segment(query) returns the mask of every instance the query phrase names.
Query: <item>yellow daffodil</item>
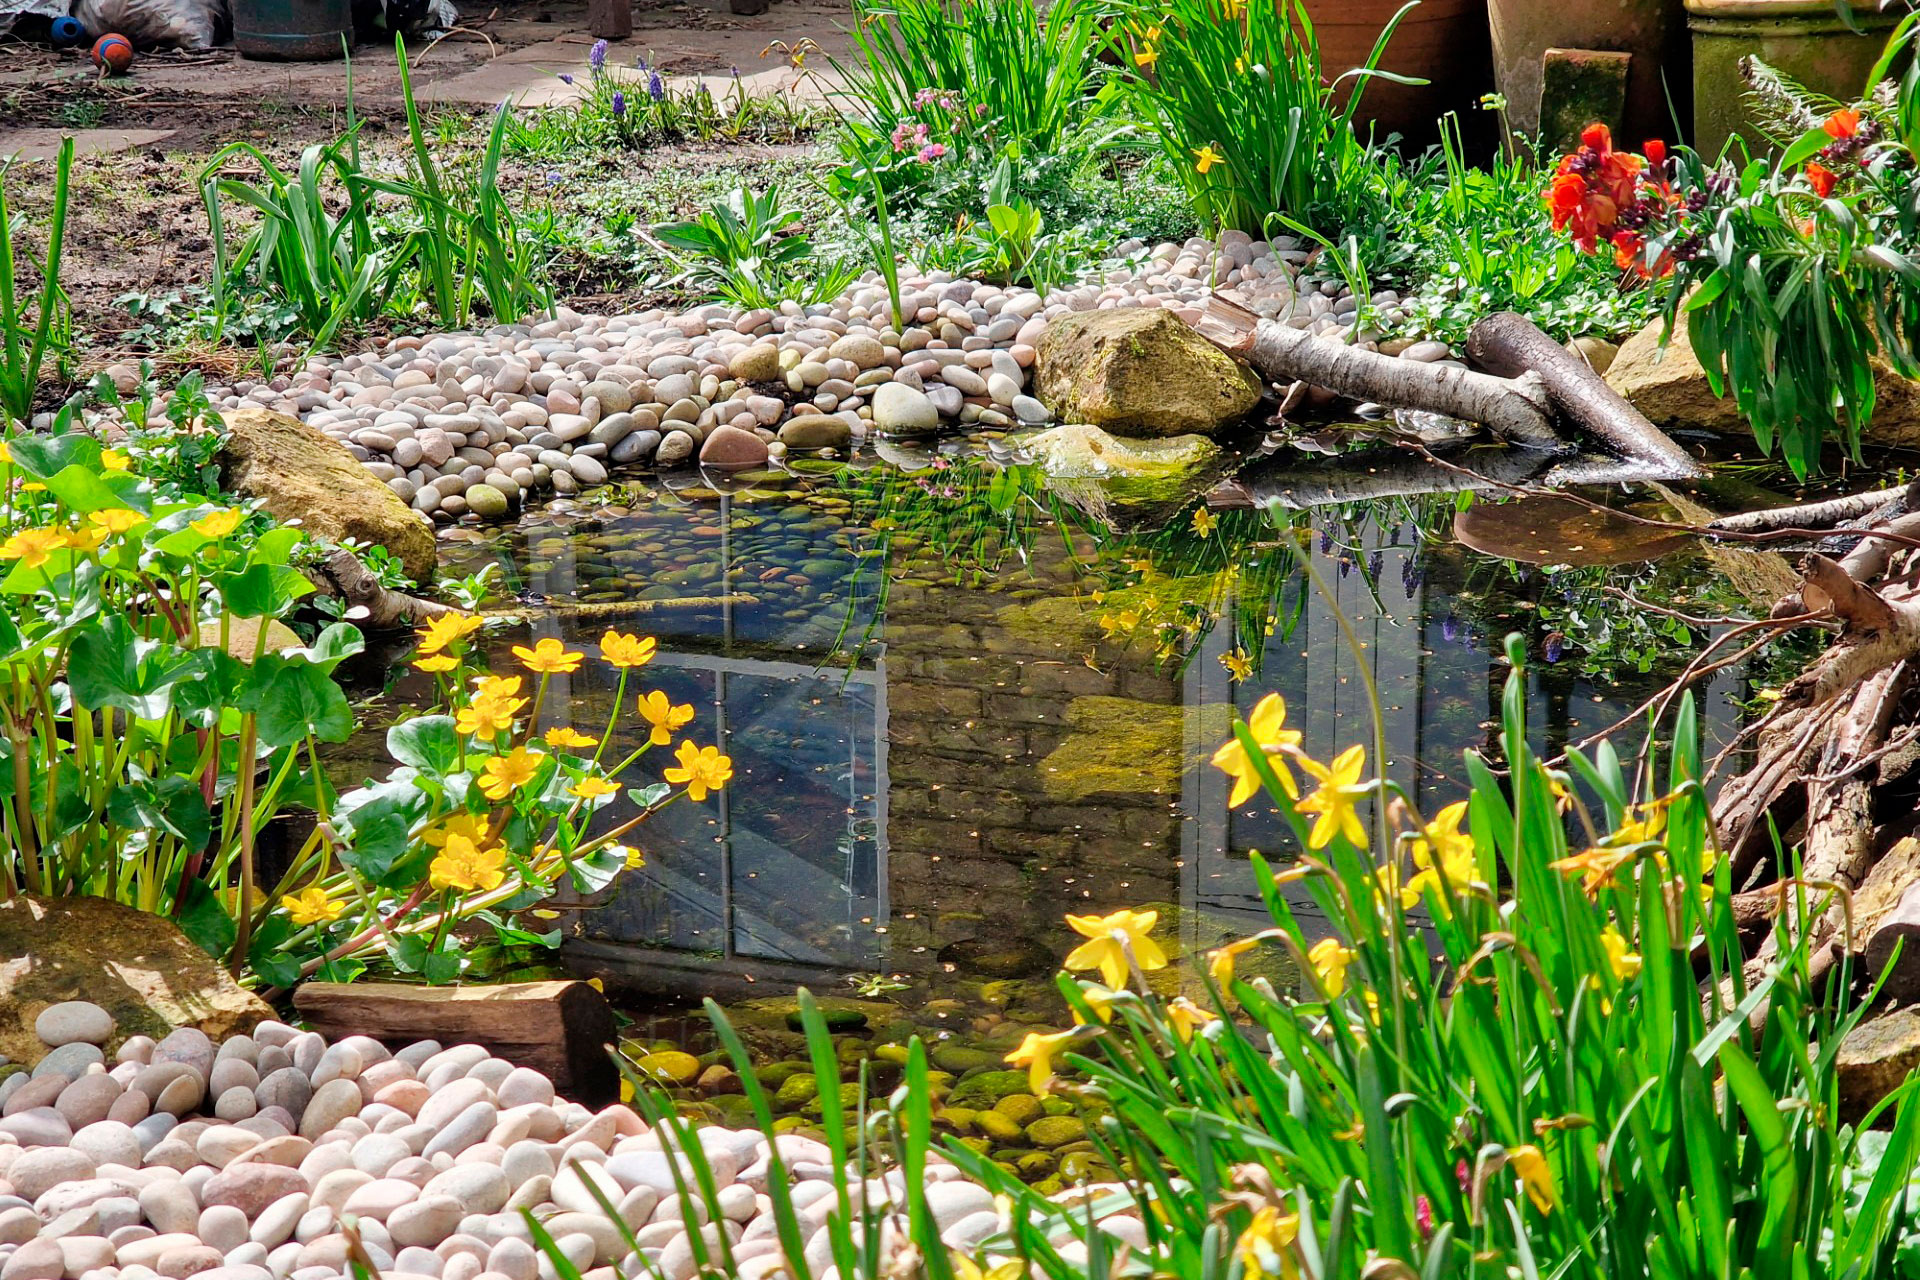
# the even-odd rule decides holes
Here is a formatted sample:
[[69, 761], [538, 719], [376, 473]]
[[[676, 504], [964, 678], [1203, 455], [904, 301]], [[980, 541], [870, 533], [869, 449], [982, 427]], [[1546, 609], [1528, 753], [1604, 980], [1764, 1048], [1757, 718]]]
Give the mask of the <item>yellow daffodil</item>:
[[1601, 932], [1601, 941], [1608, 955], [1609, 964], [1616, 979], [1624, 982], [1639, 974], [1642, 967], [1642, 957], [1631, 949], [1631, 944], [1611, 923]]
[[344, 914], [345, 904], [330, 898], [324, 889], [314, 886], [292, 895], [284, 895], [280, 901], [294, 925], [302, 927], [317, 924], [330, 923]]
[[1340, 754], [1329, 767], [1302, 756], [1299, 760], [1303, 768], [1320, 781], [1320, 786], [1297, 805], [1298, 812], [1318, 815], [1308, 837], [1309, 846], [1315, 850], [1327, 847], [1337, 833], [1357, 847], [1364, 847], [1368, 839], [1357, 812], [1357, 805], [1371, 794], [1372, 784], [1363, 784], [1359, 781], [1365, 765], [1365, 749], [1357, 743]]
[[504, 799], [532, 779], [544, 757], [538, 753], [530, 752], [523, 746], [514, 748], [508, 755], [491, 757], [483, 763], [480, 784], [483, 795], [495, 801]]
[[3, 442], [0, 442], [0, 464], [12, 465], [13, 460], [9, 446]]
[[1237, 21], [1245, 9], [1244, 0], [1223, 0], [1223, 10], [1225, 18], [1229, 21]]
[[950, 1253], [953, 1272], [957, 1280], [1022, 1280], [1028, 1273], [1027, 1264], [1019, 1259], [1006, 1259], [984, 1269], [972, 1259], [957, 1250]]
[[541, 638], [533, 647], [514, 646], [512, 652], [528, 670], [542, 674], [571, 673], [577, 671], [584, 658], [583, 652], [567, 650], [563, 642], [555, 637]]
[[[1410, 908], [1420, 902], [1428, 885], [1440, 891], [1442, 876], [1456, 894], [1472, 882], [1474, 871], [1474, 847], [1471, 837], [1458, 829], [1469, 809], [1466, 801], [1447, 805], [1411, 844], [1411, 853], [1416, 873], [1400, 888], [1401, 906]], [[1438, 900], [1443, 918], [1450, 914], [1443, 892]]]
[[411, 665], [422, 671], [432, 673], [442, 673], [457, 668], [460, 660], [452, 654], [439, 653], [416, 658]]
[[1005, 1061], [1014, 1066], [1028, 1067], [1031, 1090], [1035, 1095], [1046, 1095], [1053, 1077], [1053, 1056], [1065, 1045], [1074, 1039], [1076, 1033], [1070, 1030], [1056, 1033], [1029, 1032], [1020, 1045], [1005, 1056]]
[[190, 528], [208, 538], [223, 538], [233, 533], [241, 522], [244, 513], [237, 509], [225, 508], [213, 512], [192, 522]]
[[500, 886], [505, 878], [505, 852], [498, 846], [480, 847], [464, 836], [448, 834], [440, 854], [430, 863], [429, 882], [436, 890], [490, 891]]
[[1236, 683], [1243, 682], [1251, 676], [1253, 669], [1251, 660], [1244, 650], [1236, 648], [1221, 655], [1220, 661], [1229, 674], [1231, 680]]
[[1234, 979], [1236, 962], [1239, 956], [1258, 950], [1266, 934], [1231, 941], [1207, 953], [1209, 972], [1215, 983], [1224, 988], [1230, 986]]
[[587, 736], [567, 726], [556, 726], [545, 731], [544, 740], [548, 745], [557, 748], [589, 748], [597, 745], [597, 739]]
[[1196, 509], [1193, 514], [1191, 525], [1194, 532], [1203, 539], [1208, 538], [1218, 523], [1217, 518], [1204, 506]]
[[1195, 171], [1204, 176], [1213, 168], [1225, 164], [1226, 157], [1209, 144], [1191, 151], [1195, 158]]
[[[1079, 988], [1081, 997], [1096, 1018], [1102, 1023], [1110, 1023], [1113, 1017], [1112, 1005], [1125, 994], [1098, 984], [1086, 983]], [[1073, 1013], [1076, 1023], [1084, 1022], [1077, 1008]]]
[[607, 779], [598, 777], [586, 777], [568, 789], [571, 794], [582, 799], [592, 800], [615, 794], [620, 789], [617, 784]]
[[1251, 1222], [1235, 1245], [1236, 1256], [1243, 1265], [1245, 1280], [1292, 1280], [1299, 1275], [1294, 1246], [1298, 1233], [1298, 1215], [1293, 1213], [1283, 1213], [1277, 1206], [1265, 1205], [1254, 1212]]
[[1073, 970], [1099, 968], [1106, 987], [1117, 989], [1125, 986], [1130, 973], [1128, 950], [1142, 972], [1166, 968], [1167, 957], [1157, 942], [1148, 936], [1157, 922], [1157, 911], [1138, 911], [1122, 909], [1104, 916], [1066, 916], [1066, 922], [1073, 930], [1088, 939], [1067, 956], [1064, 966]]
[[1150, 44], [1144, 44], [1133, 53], [1133, 62], [1142, 70], [1151, 71], [1157, 61], [1158, 55], [1156, 48]]
[[1507, 1153], [1508, 1164], [1512, 1167], [1529, 1199], [1537, 1210], [1543, 1214], [1551, 1212], [1556, 1203], [1554, 1183], [1547, 1162], [1538, 1147], [1529, 1144], [1511, 1148]]
[[1656, 841], [1665, 829], [1667, 799], [1661, 799], [1645, 805], [1630, 806], [1623, 815], [1622, 823], [1602, 842], [1611, 847], [1619, 847]]
[[436, 654], [480, 629], [485, 623], [477, 616], [450, 612], [434, 616], [416, 631], [418, 638], [417, 653], [424, 655]]
[[674, 705], [664, 692], [656, 690], [639, 697], [638, 711], [651, 727], [649, 744], [664, 746], [671, 742], [675, 732], [694, 718], [694, 708], [689, 704]]
[[124, 472], [130, 470], [132, 463], [132, 458], [126, 452], [115, 449], [109, 449], [102, 452], [101, 462], [104, 469], [109, 472]]
[[1190, 1042], [1195, 1031], [1204, 1028], [1219, 1019], [1184, 996], [1169, 1001], [1165, 1017], [1182, 1043]]
[[1634, 854], [1630, 851], [1593, 847], [1578, 854], [1555, 860], [1549, 864], [1551, 868], [1570, 874], [1580, 874], [1584, 877], [1582, 889], [1589, 898], [1597, 897], [1600, 890], [1613, 882], [1615, 873], [1621, 865], [1632, 860]]
[[1328, 998], [1338, 997], [1344, 990], [1346, 985], [1345, 973], [1357, 954], [1334, 938], [1326, 938], [1317, 942], [1308, 950], [1307, 958]]
[[[1248, 730], [1265, 755], [1268, 764], [1289, 796], [1298, 796], [1297, 785], [1289, 769], [1277, 753], [1297, 747], [1301, 739], [1300, 732], [1284, 728], [1286, 706], [1281, 696], [1275, 692], [1261, 699], [1247, 719]], [[1228, 801], [1229, 807], [1237, 807], [1254, 794], [1261, 784], [1255, 765], [1237, 735], [1220, 747], [1212, 757], [1211, 763], [1235, 780]]]
[[106, 534], [116, 536], [124, 533], [144, 522], [145, 518], [141, 513], [127, 508], [111, 508], [92, 512], [87, 517], [88, 523], [101, 530]]
[[640, 637], [608, 630], [601, 640], [601, 655], [604, 661], [615, 667], [624, 669], [640, 666], [652, 661], [657, 649], [657, 641], [652, 637]]
[[683, 740], [676, 752], [679, 767], [668, 767], [662, 776], [670, 783], [687, 785], [690, 800], [702, 802], [710, 791], [719, 791], [733, 774], [731, 758], [712, 746], [698, 748], [689, 740]]
[[65, 531], [57, 528], [36, 528], [17, 531], [0, 544], [0, 559], [18, 561], [29, 570], [47, 564], [52, 552], [65, 546]]

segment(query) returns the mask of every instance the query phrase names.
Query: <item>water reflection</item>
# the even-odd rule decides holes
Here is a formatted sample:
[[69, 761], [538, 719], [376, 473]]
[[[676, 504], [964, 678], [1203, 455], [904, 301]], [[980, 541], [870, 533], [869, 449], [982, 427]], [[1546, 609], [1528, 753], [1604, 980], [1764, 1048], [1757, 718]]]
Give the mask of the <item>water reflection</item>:
[[[1684, 555], [1645, 567], [1551, 575], [1489, 559], [1446, 542], [1454, 500], [1408, 497], [1299, 514], [1291, 526], [1251, 509], [1159, 533], [1119, 536], [1092, 525], [1013, 472], [949, 467], [945, 472], [825, 475], [784, 490], [646, 497], [594, 518], [530, 523], [509, 536], [520, 592], [552, 602], [531, 625], [590, 650], [608, 624], [655, 633], [662, 655], [640, 675], [698, 713], [682, 734], [734, 757], [735, 782], [701, 806], [679, 801], [640, 832], [648, 862], [569, 922], [568, 962], [619, 984], [684, 996], [837, 986], [847, 973], [886, 972], [926, 985], [1045, 974], [1066, 945], [1063, 914], [1154, 902], [1166, 908], [1177, 951], [1206, 946], [1262, 917], [1246, 853], [1288, 854], [1292, 838], [1275, 811], [1257, 802], [1228, 812], [1226, 779], [1204, 761], [1227, 735], [1232, 710], [1279, 689], [1310, 752], [1323, 757], [1372, 735], [1365, 675], [1381, 695], [1389, 771], [1434, 807], [1461, 794], [1461, 752], [1487, 748], [1506, 669], [1498, 638], [1513, 629], [1530, 636], [1529, 713], [1548, 752], [1613, 721], [1665, 682], [1678, 638], [1636, 634], [1618, 604], [1595, 606], [1594, 588], [1610, 573], [1670, 600], [1701, 592], [1707, 575]], [[614, 679], [591, 662], [554, 698], [583, 733], [603, 730]], [[1703, 722], [1718, 743], [1738, 730], [1744, 674], [1727, 670], [1702, 695]], [[1306, 581], [1291, 546], [1302, 544], [1331, 602]], [[654, 781], [665, 750], [638, 761], [628, 782]], [[624, 728], [610, 755], [641, 741], [642, 726]], [[1345, 641], [1335, 604], [1354, 626], [1359, 653]]]

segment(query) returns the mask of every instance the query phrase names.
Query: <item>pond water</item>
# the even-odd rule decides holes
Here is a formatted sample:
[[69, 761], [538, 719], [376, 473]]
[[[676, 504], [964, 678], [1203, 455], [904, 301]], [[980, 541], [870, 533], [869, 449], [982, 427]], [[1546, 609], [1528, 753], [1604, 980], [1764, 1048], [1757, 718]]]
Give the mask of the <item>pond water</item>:
[[[607, 505], [533, 514], [501, 536], [448, 550], [454, 573], [498, 563], [529, 620], [490, 639], [499, 669], [528, 634], [558, 636], [592, 655], [608, 626], [657, 636], [660, 654], [635, 682], [697, 708], [683, 735], [733, 757], [734, 782], [701, 805], [678, 800], [637, 833], [648, 863], [567, 918], [567, 965], [666, 1011], [699, 998], [789, 997], [797, 984], [842, 996], [891, 992], [900, 1007], [967, 1007], [1009, 980], [1045, 980], [1073, 942], [1064, 915], [1154, 904], [1176, 955], [1264, 923], [1246, 854], [1290, 855], [1291, 833], [1261, 802], [1228, 811], [1226, 778], [1205, 762], [1229, 733], [1230, 713], [1277, 689], [1316, 757], [1369, 738], [1368, 677], [1382, 701], [1390, 773], [1433, 807], [1465, 795], [1461, 753], [1488, 749], [1507, 668], [1499, 640], [1510, 631], [1526, 636], [1528, 707], [1536, 745], [1552, 753], [1614, 723], [1667, 682], [1709, 630], [1629, 607], [1622, 592], [1688, 614], [1717, 613], [1737, 597], [1693, 544], [1653, 562], [1548, 571], [1463, 548], [1450, 535], [1460, 502], [1453, 493], [1418, 494], [1284, 512], [1228, 507], [1140, 533], [1121, 533], [1050, 489], [1034, 469], [957, 456], [920, 467], [812, 464], [806, 473], [739, 477], [723, 492], [698, 482], [636, 484]], [[614, 673], [590, 660], [575, 677], [556, 676], [549, 704], [583, 733], [600, 734], [609, 715]], [[1716, 744], [1738, 731], [1751, 672], [1722, 670], [1702, 692], [1702, 723]], [[663, 748], [638, 760], [626, 782], [647, 785], [669, 761]], [[614, 754], [645, 737], [629, 705]], [[1521, 542], [1555, 536], [1552, 521], [1521, 522]], [[1609, 502], [1664, 512], [1653, 497], [1615, 492]], [[1302, 547], [1324, 589], [1310, 582], [1293, 547]]]

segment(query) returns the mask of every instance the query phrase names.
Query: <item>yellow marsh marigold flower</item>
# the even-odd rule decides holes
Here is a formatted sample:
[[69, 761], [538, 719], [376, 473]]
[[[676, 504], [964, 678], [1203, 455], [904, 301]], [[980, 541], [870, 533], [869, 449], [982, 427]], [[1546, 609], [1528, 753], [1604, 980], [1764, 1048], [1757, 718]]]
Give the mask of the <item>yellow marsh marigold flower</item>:
[[103, 543], [107, 536], [105, 530], [91, 526], [75, 530], [63, 531], [62, 538], [63, 545], [76, 552], [83, 554], [91, 553]]
[[243, 518], [243, 512], [237, 509], [225, 508], [211, 513], [191, 522], [190, 528], [209, 538], [223, 538], [231, 534], [237, 529]]
[[124, 472], [130, 470], [132, 463], [132, 458], [126, 452], [115, 449], [109, 449], [102, 452], [101, 463], [106, 472]]
[[1195, 171], [1204, 176], [1211, 168], [1224, 165], [1226, 157], [1209, 144], [1191, 151], [1195, 158]]
[[1294, 1280], [1299, 1274], [1293, 1246], [1298, 1234], [1298, 1215], [1293, 1213], [1284, 1213], [1276, 1206], [1266, 1205], [1255, 1211], [1248, 1227], [1241, 1235], [1235, 1246], [1236, 1256], [1243, 1265], [1246, 1280]]
[[440, 855], [431, 862], [429, 869], [429, 882], [436, 890], [489, 891], [500, 886], [505, 878], [505, 852], [498, 846], [482, 848], [464, 836], [448, 835]]
[[416, 652], [422, 655], [435, 654], [479, 630], [484, 624], [482, 619], [476, 616], [456, 613], [444, 613], [431, 618], [415, 632], [420, 637]]
[[662, 776], [670, 783], [687, 785], [689, 798], [697, 803], [703, 801], [709, 792], [720, 790], [733, 773], [730, 757], [720, 753], [716, 747], [696, 748], [690, 740], [683, 740], [676, 752], [679, 767], [668, 767]]
[[1167, 958], [1159, 944], [1147, 936], [1157, 923], [1157, 911], [1138, 911], [1122, 909], [1104, 916], [1065, 916], [1066, 923], [1076, 932], [1088, 939], [1066, 957], [1065, 966], [1072, 970], [1098, 968], [1107, 987], [1117, 989], [1126, 986], [1130, 971], [1127, 954], [1131, 950], [1134, 963], [1144, 972], [1167, 967]]
[[1363, 747], [1356, 744], [1340, 754], [1329, 768], [1305, 757], [1299, 758], [1302, 767], [1321, 782], [1317, 790], [1298, 804], [1298, 812], [1318, 814], [1307, 841], [1312, 849], [1324, 849], [1338, 833], [1357, 847], [1364, 847], [1368, 839], [1356, 809], [1357, 804], [1371, 793], [1372, 785], [1359, 783], [1365, 764]]
[[606, 778], [589, 777], [583, 779], [569, 788], [569, 793], [582, 799], [592, 800], [618, 793], [619, 786]]
[[568, 726], [556, 726], [545, 731], [544, 740], [549, 746], [560, 748], [589, 748], [597, 745], [597, 739], [582, 734]]
[[422, 832], [421, 839], [430, 847], [442, 849], [450, 838], [457, 837], [465, 839], [477, 846], [489, 843], [491, 834], [489, 816], [465, 812], [460, 812], [449, 816]]
[[416, 658], [411, 665], [422, 671], [432, 673], [441, 673], [455, 669], [459, 664], [459, 659], [451, 654], [439, 653]]
[[[1300, 732], [1283, 728], [1286, 714], [1285, 702], [1279, 694], [1273, 692], [1260, 700], [1246, 720], [1248, 730], [1267, 758], [1268, 762], [1288, 796], [1298, 796], [1297, 785], [1289, 769], [1277, 753], [1297, 747], [1301, 739]], [[1211, 763], [1235, 780], [1228, 801], [1230, 807], [1239, 807], [1260, 788], [1260, 777], [1237, 735], [1215, 751]]]
[[1631, 949], [1631, 945], [1615, 926], [1609, 925], [1601, 932], [1601, 941], [1607, 953], [1610, 966], [1616, 979], [1624, 982], [1639, 974], [1642, 967], [1642, 957]]
[[[1401, 906], [1409, 908], [1420, 902], [1428, 884], [1440, 891], [1442, 874], [1456, 894], [1471, 883], [1474, 872], [1474, 848], [1471, 838], [1458, 829], [1468, 810], [1467, 801], [1447, 805], [1410, 845], [1415, 873], [1400, 890]], [[1443, 893], [1439, 899], [1441, 914], [1445, 917], [1450, 911]]]
[[52, 553], [65, 545], [66, 535], [64, 530], [53, 528], [38, 528], [19, 531], [0, 543], [0, 559], [18, 561], [28, 569], [37, 568], [47, 563]]
[[1555, 1189], [1550, 1169], [1540, 1149], [1530, 1143], [1509, 1149], [1507, 1153], [1508, 1164], [1512, 1167], [1528, 1197], [1538, 1211], [1544, 1214], [1552, 1211], [1556, 1202]]
[[491, 738], [511, 729], [517, 712], [527, 704], [527, 699], [518, 696], [522, 678], [485, 676], [478, 680], [469, 706], [456, 709], [456, 728], [459, 733]]
[[504, 799], [532, 779], [544, 757], [541, 753], [530, 752], [523, 746], [513, 749], [508, 755], [489, 758], [482, 764], [481, 792], [490, 799], [497, 801]]
[[283, 896], [280, 901], [295, 926], [305, 926], [332, 922], [344, 914], [345, 904], [330, 898], [324, 889], [315, 886], [303, 890], [297, 894]]
[[1354, 951], [1333, 938], [1326, 938], [1317, 942], [1308, 950], [1307, 958], [1328, 998], [1338, 997], [1344, 990], [1346, 985], [1345, 971], [1357, 956]]
[[957, 1280], [1024, 1280], [1028, 1273], [1027, 1264], [1019, 1259], [1009, 1259], [984, 1269], [976, 1262], [959, 1251], [950, 1251], [953, 1273]]
[[649, 739], [650, 744], [664, 746], [671, 742], [675, 731], [693, 719], [695, 709], [689, 704], [674, 705], [664, 692], [656, 690], [639, 697], [638, 712], [652, 727]]
[[1219, 520], [1207, 509], [1203, 506], [1196, 509], [1192, 518], [1191, 525], [1194, 532], [1203, 539], [1209, 537]]
[[1019, 1046], [1005, 1056], [1005, 1061], [1014, 1066], [1028, 1067], [1031, 1090], [1036, 1095], [1047, 1094], [1053, 1075], [1053, 1056], [1065, 1045], [1074, 1039], [1076, 1033], [1070, 1030], [1056, 1033], [1029, 1032]]
[[627, 870], [640, 870], [645, 864], [645, 858], [641, 851], [633, 847], [616, 844], [610, 847], [610, 852], [621, 858]]
[[514, 645], [512, 652], [528, 670], [542, 674], [571, 673], [577, 671], [585, 656], [581, 651], [568, 651], [562, 641], [552, 637], [540, 639], [532, 648]]
[[89, 513], [87, 520], [89, 524], [99, 529], [106, 535], [120, 535], [143, 523], [145, 518], [141, 513], [127, 508], [110, 508]]
[[652, 637], [639, 637], [610, 630], [603, 637], [601, 643], [601, 657], [610, 665], [623, 669], [641, 666], [652, 660], [657, 650], [657, 641]]

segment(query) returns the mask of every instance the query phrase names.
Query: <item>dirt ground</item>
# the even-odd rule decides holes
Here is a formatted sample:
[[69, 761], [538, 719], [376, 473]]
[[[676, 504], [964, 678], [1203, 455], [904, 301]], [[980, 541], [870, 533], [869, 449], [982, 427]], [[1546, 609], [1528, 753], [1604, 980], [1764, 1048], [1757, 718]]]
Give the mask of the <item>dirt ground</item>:
[[[245, 140], [288, 162], [304, 146], [333, 137], [345, 122], [346, 64], [253, 62], [225, 49], [202, 54], [145, 52], [126, 76], [102, 80], [78, 51], [57, 52], [16, 41], [0, 44], [0, 160], [14, 158], [6, 189], [14, 210], [29, 213], [29, 245], [40, 242], [33, 214], [45, 209], [50, 193], [51, 157], [65, 133], [78, 140], [64, 280], [73, 303], [79, 378], [108, 362], [147, 352], [140, 318], [123, 301], [128, 295], [159, 297], [208, 286], [214, 257], [197, 178], [208, 157], [226, 143]], [[734, 16], [721, 1], [634, 0], [634, 35], [614, 46], [610, 60], [629, 67], [641, 56], [671, 79], [710, 77], [717, 90], [737, 68], [750, 93], [822, 98], [821, 64], [844, 49], [845, 0], [775, 0], [763, 16]], [[447, 116], [476, 120], [505, 99], [527, 108], [560, 104], [572, 93], [557, 73], [582, 69], [594, 38], [586, 29], [584, 2], [547, 1], [463, 8], [462, 25], [446, 38], [410, 53], [416, 94], [437, 127]], [[622, 181], [649, 195], [678, 185], [683, 174], [708, 174], [785, 161], [804, 148], [675, 146], [603, 158], [601, 175], [581, 174], [578, 181]], [[353, 53], [353, 96], [365, 146], [375, 155], [398, 152], [407, 140], [392, 46], [369, 43]], [[576, 305], [623, 306], [645, 301], [645, 291], [575, 264], [555, 274], [556, 290]], [[173, 351], [161, 363], [205, 365], [215, 372], [245, 352]], [[526, 160], [502, 177], [538, 197], [546, 166]], [[804, 40], [819, 46], [801, 76], [787, 53]], [[648, 199], [636, 198], [636, 214], [661, 216]]]

